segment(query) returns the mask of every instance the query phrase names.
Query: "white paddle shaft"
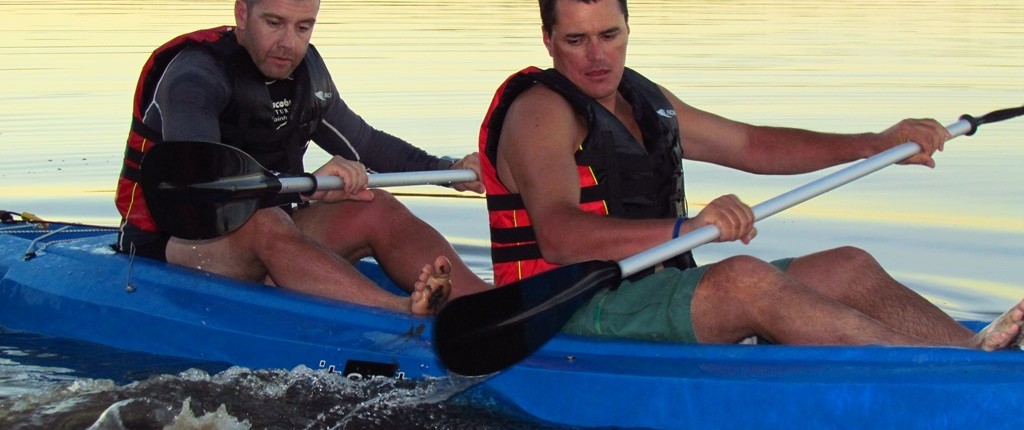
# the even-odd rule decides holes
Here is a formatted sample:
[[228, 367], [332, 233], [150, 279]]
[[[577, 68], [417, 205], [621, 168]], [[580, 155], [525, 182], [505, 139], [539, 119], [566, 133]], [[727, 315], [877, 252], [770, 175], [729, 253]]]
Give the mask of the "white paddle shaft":
[[[787, 192], [754, 206], [752, 209], [756, 222], [888, 166], [917, 154], [922, 148], [915, 142], [906, 142], [851, 165], [838, 171]], [[713, 241], [719, 237], [720, 231], [713, 225], [706, 225], [674, 239], [624, 259], [618, 263], [624, 278], [702, 245]], [[961, 120], [945, 128], [951, 135], [950, 139], [969, 133], [972, 125], [966, 120]]]
[[[446, 170], [388, 173], [374, 173], [368, 175], [368, 187], [382, 187], [416, 185], [446, 184], [474, 181], [478, 179], [476, 173], [469, 169], [460, 169], [458, 170]], [[313, 180], [308, 177], [287, 177], [280, 179], [281, 187], [280, 193], [297, 193], [306, 192], [313, 189], [314, 185]], [[321, 190], [339, 189], [343, 187], [343, 181], [340, 177], [330, 176], [316, 176], [316, 189]]]

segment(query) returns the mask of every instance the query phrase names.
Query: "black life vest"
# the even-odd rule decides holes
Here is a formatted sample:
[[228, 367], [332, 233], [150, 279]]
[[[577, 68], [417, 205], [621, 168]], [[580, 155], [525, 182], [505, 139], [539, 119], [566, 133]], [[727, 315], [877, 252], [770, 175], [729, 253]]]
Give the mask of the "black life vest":
[[[542, 70], [531, 66], [513, 75], [498, 89], [481, 129], [480, 137], [481, 169], [487, 192], [487, 201], [491, 231], [491, 250], [496, 285], [504, 285], [558, 267], [542, 257], [531, 222], [520, 195], [509, 192], [496, 176], [497, 145], [507, 110], [517, 96], [536, 83], [543, 84], [563, 96], [588, 126], [587, 136], [575, 155], [581, 186], [580, 209], [595, 214], [632, 219], [672, 218], [686, 215], [678, 124], [673, 107], [657, 85], [630, 69], [626, 68], [618, 90], [630, 104], [643, 137], [642, 145], [615, 116], [595, 100], [579, 91], [574, 84], [554, 69]], [[684, 268], [696, 266], [690, 253], [686, 253], [664, 264]]]
[[186, 47], [199, 46], [209, 49], [222, 63], [232, 78], [232, 99], [220, 116], [221, 142], [242, 149], [268, 169], [295, 174], [303, 172], [302, 159], [311, 137], [315, 132], [331, 95], [331, 79], [323, 60], [311, 44], [302, 62], [293, 74], [295, 87], [287, 125], [278, 129], [274, 129], [274, 107], [263, 76], [245, 49], [236, 40], [233, 27], [225, 26], [184, 34], [166, 43], [154, 51], [143, 68], [135, 92], [132, 123], [127, 142], [123, 166], [115, 197], [117, 206], [123, 218], [136, 227], [146, 231], [159, 231], [150, 215], [139, 185], [139, 170], [147, 151], [163, 140], [161, 132], [144, 124], [143, 117], [154, 96], [157, 85], [171, 60]]

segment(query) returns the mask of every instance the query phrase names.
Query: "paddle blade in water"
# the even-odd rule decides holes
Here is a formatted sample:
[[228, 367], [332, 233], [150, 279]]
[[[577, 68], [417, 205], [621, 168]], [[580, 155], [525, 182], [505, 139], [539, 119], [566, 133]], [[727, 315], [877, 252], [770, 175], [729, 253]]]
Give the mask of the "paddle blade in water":
[[145, 155], [141, 171], [141, 184], [147, 205], [156, 224], [164, 231], [181, 238], [194, 240], [215, 238], [233, 231], [243, 225], [261, 204], [262, 198], [280, 182], [249, 156], [240, 150], [220, 144], [204, 142], [166, 142], [157, 145]]
[[434, 328], [435, 349], [440, 359], [449, 370], [467, 376], [483, 375], [502, 370], [522, 360], [537, 350], [558, 333], [575, 312], [601, 288], [617, 286], [621, 280], [621, 272], [617, 263], [605, 261], [590, 261], [565, 266], [500, 288], [454, 299], [443, 308], [437, 317]]

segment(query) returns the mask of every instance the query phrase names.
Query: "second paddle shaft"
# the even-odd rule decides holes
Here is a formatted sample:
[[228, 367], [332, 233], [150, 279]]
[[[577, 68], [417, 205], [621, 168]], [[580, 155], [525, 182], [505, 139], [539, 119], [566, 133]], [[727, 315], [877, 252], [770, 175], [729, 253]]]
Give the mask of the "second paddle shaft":
[[[759, 221], [838, 187], [917, 154], [922, 149], [917, 143], [906, 142], [871, 157], [754, 206], [752, 210], [756, 221]], [[705, 225], [677, 238], [618, 262], [624, 278], [690, 250], [719, 238], [720, 231], [713, 225]], [[945, 128], [951, 135], [951, 139], [968, 133], [973, 129], [969, 120], [961, 120]]]
[[[473, 170], [467, 169], [447, 170], [412, 172], [386, 173], [374, 173], [368, 175], [368, 187], [380, 187], [439, 184], [444, 185], [455, 183], [475, 181], [479, 178]], [[343, 188], [344, 183], [340, 177], [332, 176], [316, 176], [316, 184], [311, 177], [290, 177], [280, 178], [281, 188], [280, 193], [303, 193], [313, 189], [322, 190], [330, 190]]]

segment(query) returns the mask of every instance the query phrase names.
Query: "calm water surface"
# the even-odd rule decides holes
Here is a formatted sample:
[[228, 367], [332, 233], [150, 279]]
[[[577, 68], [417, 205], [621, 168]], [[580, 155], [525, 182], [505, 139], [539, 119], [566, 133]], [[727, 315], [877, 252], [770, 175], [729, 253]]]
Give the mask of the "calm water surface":
[[[976, 115], [1024, 103], [1024, 3], [1019, 1], [827, 2], [633, 0], [629, 65], [669, 88], [688, 103], [741, 121], [843, 132], [881, 131], [903, 117], [932, 117], [948, 125], [965, 112]], [[0, 1], [0, 16], [8, 17], [0, 39], [0, 209], [32, 212], [47, 218], [116, 225], [113, 189], [131, 113], [130, 103], [140, 66], [153, 48], [179, 33], [230, 23], [231, 1]], [[743, 252], [771, 259], [850, 243], [868, 249], [899, 278], [957, 317], [990, 318], [1024, 294], [1024, 174], [1024, 119], [984, 127], [977, 135], [951, 141], [934, 171], [919, 167], [893, 167], [763, 222], [753, 245], [708, 245], [697, 254], [705, 263]], [[450, 381], [398, 387], [351, 383], [296, 371], [255, 373], [242, 370], [177, 373], [193, 364], [157, 361], [143, 373], [121, 364], [143, 362], [141, 357], [16, 334], [3, 334], [0, 347], [0, 426], [88, 428], [106, 408], [137, 418], [162, 408], [178, 413], [188, 397], [193, 410], [213, 412], [222, 403], [232, 412], [216, 422], [225, 427], [244, 412], [254, 427], [534, 428], [542, 426], [482, 401], [445, 400]], [[372, 124], [439, 154], [459, 155], [474, 150], [479, 123], [496, 86], [509, 74], [527, 65], [548, 66], [534, 2], [418, 1], [324, 1], [313, 41], [327, 60], [344, 99]], [[477, 271], [490, 277], [483, 200], [412, 196], [404, 201], [448, 236]], [[691, 210], [724, 193], [734, 193], [755, 204], [820, 176], [758, 177], [690, 162], [685, 166]], [[298, 390], [308, 395], [295, 405], [265, 393]], [[416, 194], [444, 192], [421, 186], [400, 191]], [[318, 165], [324, 154], [310, 153], [306, 165]], [[433, 403], [397, 400], [409, 396], [436, 399]], [[268, 399], [281, 408], [258, 413]]]

